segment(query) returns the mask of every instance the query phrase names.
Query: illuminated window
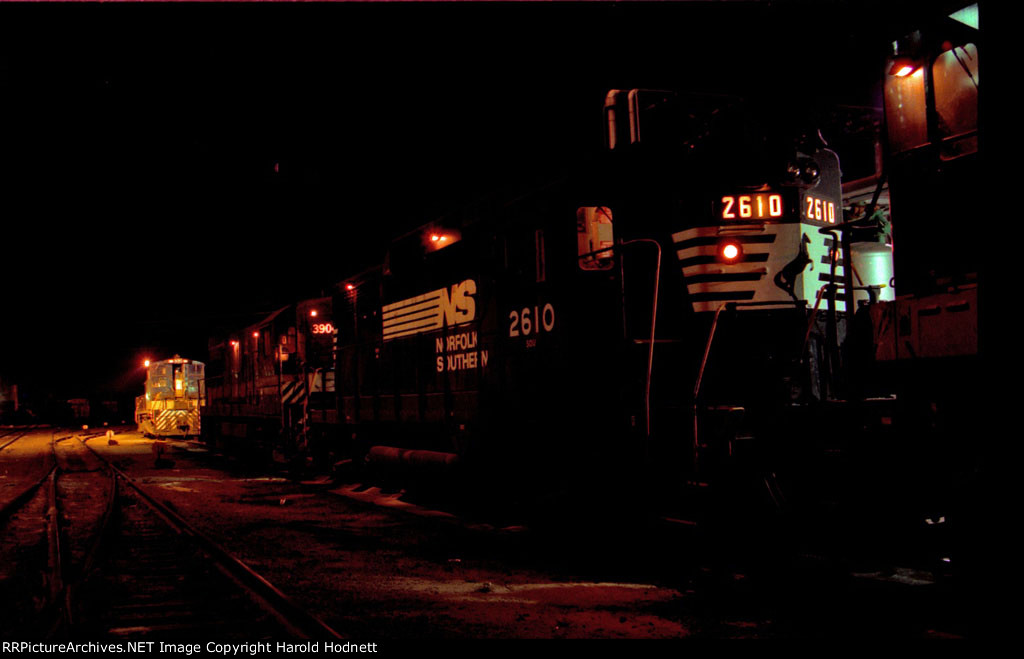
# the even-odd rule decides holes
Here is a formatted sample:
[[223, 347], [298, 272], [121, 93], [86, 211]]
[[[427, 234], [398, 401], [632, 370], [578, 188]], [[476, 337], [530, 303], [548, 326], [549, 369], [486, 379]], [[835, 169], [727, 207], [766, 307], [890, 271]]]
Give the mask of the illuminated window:
[[978, 51], [974, 44], [953, 47], [938, 56], [932, 66], [932, 73], [939, 134], [940, 138], [962, 138], [949, 140], [943, 144], [942, 157], [947, 160], [978, 151], [976, 134], [978, 115]]
[[910, 75], [901, 76], [890, 73], [885, 79], [885, 109], [890, 143], [894, 152], [900, 152], [928, 144], [924, 68], [919, 68]]
[[613, 256], [614, 236], [612, 222], [612, 212], [608, 207], [599, 206], [595, 207], [580, 207], [577, 211], [578, 262], [582, 270], [607, 270], [613, 267]]

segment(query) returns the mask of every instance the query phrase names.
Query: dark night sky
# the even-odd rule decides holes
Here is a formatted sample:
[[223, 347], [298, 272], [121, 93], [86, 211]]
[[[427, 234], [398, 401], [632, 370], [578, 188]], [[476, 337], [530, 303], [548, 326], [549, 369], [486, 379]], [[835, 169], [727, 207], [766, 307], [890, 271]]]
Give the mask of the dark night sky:
[[810, 104], [873, 104], [881, 50], [876, 21], [882, 2], [574, 4], [172, 5], [0, 6], [0, 96], [6, 118], [0, 138], [0, 257], [3, 268], [0, 374], [67, 396], [139, 389], [142, 355], [203, 357], [208, 327], [309, 294], [381, 259], [387, 239], [479, 195], [511, 190], [552, 176], [601, 145], [601, 103], [606, 89], [644, 87], [775, 95], [781, 100], [804, 94]]

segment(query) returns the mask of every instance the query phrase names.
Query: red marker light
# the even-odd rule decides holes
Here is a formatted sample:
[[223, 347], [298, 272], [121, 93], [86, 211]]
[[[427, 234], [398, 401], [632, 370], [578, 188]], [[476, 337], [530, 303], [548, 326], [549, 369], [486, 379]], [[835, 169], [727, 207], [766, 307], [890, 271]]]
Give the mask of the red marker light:
[[259, 333], [258, 331], [254, 331], [252, 334], [253, 338], [259, 338]]
[[726, 243], [721, 249], [721, 254], [724, 259], [730, 261], [735, 260], [740, 254], [740, 249], [738, 245], [734, 243]]
[[348, 284], [346, 284], [346, 290], [351, 291], [355, 289], [355, 285], [350, 283]]
[[312, 317], [316, 317], [318, 314], [319, 313], [315, 310], [311, 310], [310, 312], [310, 316]]
[[143, 363], [144, 365], [144, 367], [149, 367], [151, 362], [150, 361], [149, 359], [145, 359]]

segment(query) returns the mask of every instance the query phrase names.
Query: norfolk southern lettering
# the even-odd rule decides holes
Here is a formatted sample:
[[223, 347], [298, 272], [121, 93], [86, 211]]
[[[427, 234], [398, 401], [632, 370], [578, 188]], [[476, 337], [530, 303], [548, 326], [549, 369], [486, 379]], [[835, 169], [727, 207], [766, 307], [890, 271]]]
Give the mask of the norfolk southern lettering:
[[435, 338], [436, 366], [437, 372], [464, 370], [487, 366], [489, 355], [487, 350], [477, 350], [477, 333], [476, 330]]

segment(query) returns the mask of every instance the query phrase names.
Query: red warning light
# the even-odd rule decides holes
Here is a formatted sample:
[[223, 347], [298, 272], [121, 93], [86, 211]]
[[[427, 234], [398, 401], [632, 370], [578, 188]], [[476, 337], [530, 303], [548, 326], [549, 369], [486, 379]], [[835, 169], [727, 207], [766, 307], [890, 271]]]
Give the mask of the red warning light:
[[259, 338], [259, 333], [258, 331], [254, 331], [252, 334], [253, 338]]
[[317, 317], [318, 313], [316, 309], [310, 311], [310, 316], [313, 317]]
[[741, 251], [738, 245], [734, 243], [727, 243], [722, 246], [720, 253], [723, 259], [728, 261], [732, 261], [739, 257]]

